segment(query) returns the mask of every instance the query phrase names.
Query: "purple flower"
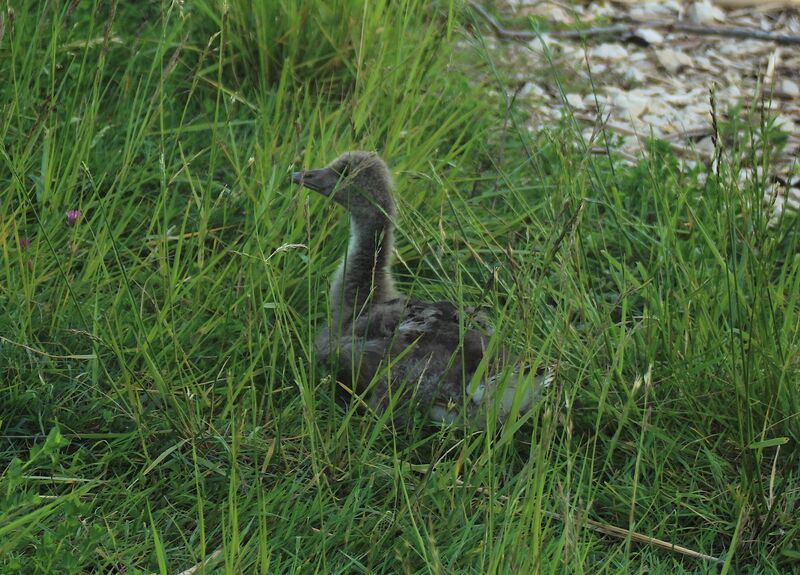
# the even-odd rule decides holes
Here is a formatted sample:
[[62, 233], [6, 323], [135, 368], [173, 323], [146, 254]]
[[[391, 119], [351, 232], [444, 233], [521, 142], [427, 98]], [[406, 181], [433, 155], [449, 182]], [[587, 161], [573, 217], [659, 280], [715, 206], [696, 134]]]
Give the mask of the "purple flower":
[[19, 239], [19, 246], [21, 250], [26, 250], [31, 244], [31, 239], [25, 236], [20, 236]]
[[66, 212], [66, 216], [67, 224], [71, 226], [76, 224], [82, 219], [83, 215], [80, 210], [70, 210]]

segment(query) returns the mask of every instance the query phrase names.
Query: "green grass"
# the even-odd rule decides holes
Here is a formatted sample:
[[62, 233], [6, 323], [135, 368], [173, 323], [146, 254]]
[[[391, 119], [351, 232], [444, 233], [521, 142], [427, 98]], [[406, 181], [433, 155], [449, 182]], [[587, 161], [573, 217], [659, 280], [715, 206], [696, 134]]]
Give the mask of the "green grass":
[[[738, 183], [739, 157], [768, 163], [765, 139], [737, 140], [724, 150], [717, 172], [685, 171], [658, 142], [634, 169], [586, 153], [567, 120], [546, 133], [530, 134], [522, 128], [526, 110], [507, 107], [501, 82], [491, 82], [491, 55], [465, 33], [458, 2], [312, 0], [263, 2], [197, 0], [182, 2], [12, 2], [0, 25], [0, 142], [0, 573], [177, 573], [196, 565], [198, 573], [785, 573], [800, 569], [800, 321], [800, 228], [791, 216], [771, 230], [761, 208], [764, 179]], [[347, 225], [337, 208], [287, 184], [291, 167], [319, 165], [350, 148], [379, 149], [396, 172], [400, 208], [397, 270], [402, 287], [418, 296], [482, 305], [520, 358], [556, 365], [556, 381], [528, 419], [488, 434], [426, 429], [394, 434], [384, 418], [335, 406], [333, 381], [313, 361], [314, 328], [327, 315], [326, 283], [347, 240]], [[714, 563], [591, 530], [588, 519], [656, 538], [722, 559]], [[81, 210], [80, 220], [69, 226], [66, 211]]]

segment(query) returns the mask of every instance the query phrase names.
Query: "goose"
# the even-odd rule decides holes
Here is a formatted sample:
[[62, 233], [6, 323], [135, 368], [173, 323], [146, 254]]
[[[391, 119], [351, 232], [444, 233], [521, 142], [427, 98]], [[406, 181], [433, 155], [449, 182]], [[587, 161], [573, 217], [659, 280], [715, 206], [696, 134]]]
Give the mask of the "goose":
[[552, 377], [550, 373], [534, 373], [520, 366], [504, 367], [504, 349], [489, 354], [489, 343], [492, 331], [484, 317], [470, 308], [462, 309], [449, 301], [429, 302], [398, 293], [391, 271], [396, 211], [393, 180], [385, 161], [375, 152], [351, 151], [341, 155], [324, 168], [292, 172], [291, 181], [325, 197], [345, 208], [350, 214], [350, 235], [346, 253], [331, 282], [329, 320], [319, 331], [315, 344], [318, 362], [329, 365], [342, 385], [364, 397], [368, 405], [380, 414], [392, 405], [394, 421], [402, 420], [410, 414], [422, 412], [429, 422], [444, 424], [460, 423], [482, 429], [491, 415], [501, 423], [513, 413], [522, 414], [528, 410]]

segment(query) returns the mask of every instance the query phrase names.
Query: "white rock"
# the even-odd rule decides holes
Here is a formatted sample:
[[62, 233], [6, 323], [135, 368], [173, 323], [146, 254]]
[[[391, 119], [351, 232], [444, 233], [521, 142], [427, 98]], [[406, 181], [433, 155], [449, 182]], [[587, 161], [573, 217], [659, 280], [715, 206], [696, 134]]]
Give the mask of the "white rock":
[[[642, 148], [640, 140], [638, 136], [630, 135], [626, 135], [622, 137], [623, 141], [623, 148], [628, 151], [634, 153], [641, 150]], [[647, 134], [642, 134], [642, 137], [647, 138]]]
[[796, 188], [791, 188], [789, 191], [788, 201], [790, 206], [794, 209], [798, 209], [800, 206], [800, 189]]
[[599, 16], [616, 16], [618, 13], [618, 8], [617, 8], [606, 2], [596, 3], [598, 2], [594, 2], [587, 6], [591, 8], [591, 13], [589, 16], [593, 18], [597, 18]]
[[762, 54], [765, 50], [764, 43], [757, 40], [749, 39], [736, 40], [720, 43], [718, 49], [720, 54], [734, 57], [737, 61], [742, 61], [745, 56], [750, 56], [758, 54]]
[[560, 46], [563, 55], [571, 57], [576, 60], [585, 61], [585, 49], [581, 46], [577, 47], [570, 44], [565, 44], [562, 46]]
[[696, 66], [705, 70], [712, 70], [714, 69], [712, 65], [710, 60], [706, 56], [700, 55], [695, 55], [694, 60]]
[[781, 195], [773, 195], [771, 190], [765, 193], [765, 202], [768, 206], [772, 205], [772, 212], [769, 219], [768, 224], [769, 227], [774, 227], [779, 223], [784, 210], [784, 205], [785, 201]]
[[667, 103], [658, 98], [648, 98], [648, 112], [651, 114], [660, 115], [671, 118], [675, 117], [675, 109]]
[[683, 106], [688, 105], [694, 102], [698, 99], [692, 94], [688, 92], [681, 92], [679, 93], [662, 93], [659, 97], [664, 101], [674, 106]]
[[657, 50], [656, 55], [661, 65], [669, 72], [674, 74], [681, 68], [692, 66], [693, 62], [691, 57], [685, 53], [671, 48], [664, 48], [666, 49]]
[[694, 148], [700, 155], [708, 158], [713, 157], [715, 151], [715, 147], [711, 136], [707, 136], [694, 144]]
[[702, 119], [703, 121], [708, 120], [710, 121], [711, 107], [710, 102], [706, 101], [701, 101], [688, 105], [685, 109], [685, 114], [695, 116]]
[[662, 97], [664, 96], [664, 88], [661, 86], [657, 87], [644, 87], [637, 89], [637, 93], [638, 93], [644, 96], [651, 97], [657, 96]]
[[549, 5], [550, 9], [548, 14], [545, 14], [549, 20], [559, 23], [564, 24], [572, 24], [574, 21], [573, 17], [565, 10], [561, 7], [556, 5]]
[[630, 117], [637, 118], [647, 111], [649, 99], [634, 91], [629, 92], [621, 92], [615, 95], [612, 102], [615, 108], [619, 109], [626, 119]]
[[741, 90], [737, 84], [730, 84], [725, 91], [725, 96], [731, 99], [738, 99], [741, 95]]
[[640, 68], [636, 67], [627, 67], [625, 70], [623, 75], [626, 81], [640, 84], [645, 82], [646, 78], [645, 74]]
[[641, 118], [643, 122], [650, 126], [656, 127], [661, 134], [668, 134], [673, 133], [676, 131], [667, 118], [661, 115], [651, 114], [646, 114]]
[[797, 83], [792, 80], [788, 78], [783, 78], [780, 83], [779, 87], [779, 91], [783, 94], [790, 97], [796, 97], [800, 96], [800, 88]]
[[583, 97], [583, 103], [585, 108], [595, 108], [599, 106], [602, 110], [608, 99], [604, 94], [599, 93], [595, 95], [593, 92]]
[[696, 24], [709, 24], [715, 21], [723, 21], [725, 18], [725, 13], [719, 8], [715, 6], [708, 0], [703, 0], [692, 3], [687, 12], [687, 16], [690, 21]]
[[574, 93], [566, 94], [566, 100], [570, 107], [574, 109], [583, 110], [585, 107], [583, 102], [583, 98], [581, 95]]
[[641, 28], [636, 30], [635, 34], [649, 44], [659, 44], [663, 42], [664, 38], [662, 34], [655, 30], [650, 28]]
[[624, 59], [628, 57], [628, 51], [621, 45], [617, 43], [605, 43], [590, 49], [589, 54], [590, 59], [599, 59], [615, 61]]
[[795, 133], [795, 127], [794, 120], [790, 117], [784, 114], [780, 114], [775, 117], [774, 126], [779, 129], [790, 134]]
[[536, 97], [543, 98], [547, 98], [547, 93], [542, 87], [535, 83], [531, 82], [527, 82], [519, 92], [519, 95], [524, 96]]
[[744, 183], [748, 181], [751, 177], [752, 175], [752, 170], [748, 168], [743, 168], [739, 170], [738, 178], [738, 182], [740, 183]]
[[759, 181], [763, 180], [764, 174], [764, 170], [763, 166], [759, 165], [755, 167], [755, 170], [750, 168], [744, 168], [740, 169], [739, 173], [738, 178], [739, 183], [743, 183], [754, 180]]
[[630, 17], [639, 20], [656, 19], [664, 17], [674, 17], [677, 13], [679, 16], [683, 9], [682, 5], [676, 0], [664, 0], [662, 1], [634, 2], [630, 4]]

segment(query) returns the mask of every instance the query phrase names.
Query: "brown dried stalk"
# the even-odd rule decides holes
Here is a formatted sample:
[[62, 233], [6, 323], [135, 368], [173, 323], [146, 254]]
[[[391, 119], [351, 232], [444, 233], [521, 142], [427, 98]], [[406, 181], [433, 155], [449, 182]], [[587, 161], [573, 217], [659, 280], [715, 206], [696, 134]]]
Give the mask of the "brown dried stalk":
[[[681, 554], [685, 556], [704, 560], [713, 563], [719, 564], [725, 562], [720, 558], [698, 552], [682, 546], [615, 526], [606, 524], [587, 518], [584, 520], [587, 527], [604, 534], [622, 539], [630, 538], [630, 540], [640, 543], [650, 545]], [[542, 513], [548, 517], [564, 522], [564, 517], [558, 513], [542, 510]], [[508, 499], [508, 497], [502, 495], [498, 498], [505, 503]], [[485, 490], [481, 487], [477, 488], [478, 493], [486, 494]], [[463, 486], [466, 484], [460, 479], [456, 479], [457, 484]]]

